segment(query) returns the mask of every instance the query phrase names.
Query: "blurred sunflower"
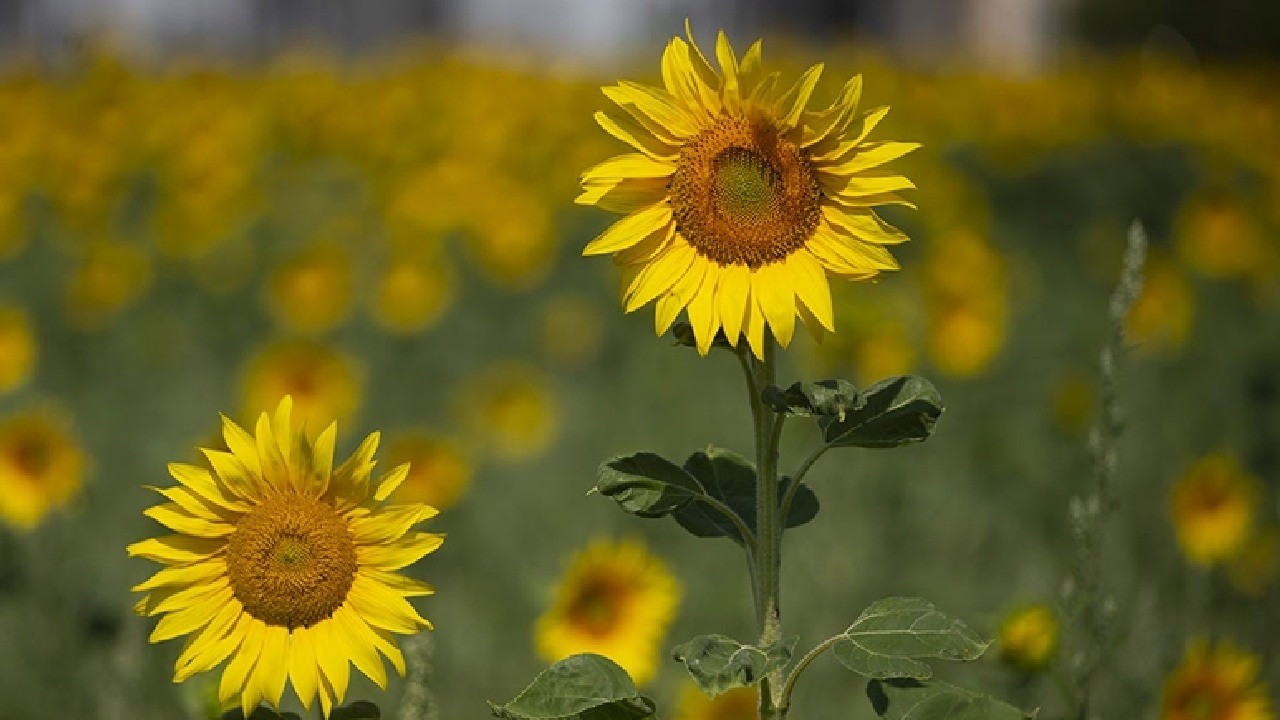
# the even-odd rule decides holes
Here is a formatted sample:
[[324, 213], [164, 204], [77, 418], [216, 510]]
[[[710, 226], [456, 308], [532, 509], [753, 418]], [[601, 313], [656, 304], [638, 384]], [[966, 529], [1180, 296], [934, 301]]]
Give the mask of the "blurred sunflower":
[[758, 691], [753, 687], [740, 687], [731, 689], [713, 698], [709, 697], [691, 682], [687, 682], [682, 690], [676, 712], [676, 720], [755, 720], [758, 716]]
[[1150, 348], [1163, 348], [1176, 349], [1185, 344], [1193, 321], [1195, 306], [1190, 284], [1176, 264], [1169, 258], [1162, 255], [1152, 255], [1144, 266], [1142, 291], [1130, 310], [1126, 319], [1125, 329], [1129, 337], [1138, 344]]
[[559, 411], [549, 385], [549, 379], [531, 366], [515, 363], [496, 365], [482, 372], [463, 385], [457, 400], [470, 429], [483, 448], [504, 460], [518, 461], [531, 459], [541, 454], [554, 439], [560, 422]]
[[29, 411], [11, 416], [0, 422], [0, 517], [18, 530], [29, 531], [35, 528], [49, 511], [66, 503], [83, 483], [84, 457], [65, 428], [65, 422], [49, 413]]
[[118, 314], [144, 294], [151, 282], [151, 257], [144, 249], [118, 242], [97, 242], [87, 248], [78, 266], [67, 278], [65, 299], [68, 315], [77, 326], [91, 330], [100, 329], [111, 322]]
[[1057, 647], [1059, 624], [1053, 610], [1045, 604], [1033, 604], [1014, 610], [1005, 617], [1000, 626], [998, 639], [1001, 660], [1024, 672], [1034, 672], [1044, 669], [1052, 660]]
[[386, 330], [398, 333], [416, 333], [435, 325], [450, 305], [454, 292], [452, 272], [445, 259], [421, 253], [412, 254], [401, 252], [395, 255], [377, 282], [372, 307], [374, 320]]
[[540, 337], [544, 353], [549, 359], [558, 364], [573, 367], [579, 367], [588, 363], [598, 355], [604, 335], [604, 324], [596, 304], [580, 296], [566, 294], [551, 298], [542, 308], [540, 314]]
[[319, 333], [339, 325], [349, 312], [353, 291], [352, 256], [340, 246], [332, 243], [318, 243], [285, 262], [274, 271], [267, 286], [268, 304], [276, 318], [288, 328], [305, 333]]
[[1203, 192], [1189, 199], [1178, 218], [1177, 231], [1178, 249], [1183, 259], [1202, 274], [1215, 278], [1234, 278], [1273, 273], [1276, 265], [1274, 251], [1268, 245], [1255, 217], [1235, 194], [1219, 190]]
[[9, 392], [17, 388], [28, 378], [35, 363], [37, 352], [37, 345], [26, 313], [17, 307], [0, 304], [0, 395]]
[[308, 341], [286, 340], [267, 346], [250, 360], [243, 379], [243, 410], [245, 418], [252, 418], [275, 407], [284, 396], [292, 396], [296, 416], [310, 427], [318, 427], [334, 419], [344, 423], [353, 415], [360, 401], [360, 385], [357, 369], [351, 361], [332, 348]]
[[1277, 568], [1280, 563], [1280, 530], [1273, 526], [1253, 533], [1249, 539], [1230, 560], [1227, 566], [1227, 576], [1233, 586], [1237, 591], [1256, 597], [1263, 596], [1275, 578]]
[[1088, 426], [1094, 412], [1094, 386], [1090, 378], [1080, 372], [1071, 372], [1061, 377], [1056, 383], [1051, 398], [1052, 416], [1057, 426], [1066, 433], [1075, 434], [1083, 432]]
[[1171, 488], [1170, 509], [1179, 545], [1189, 561], [1196, 565], [1208, 566], [1231, 558], [1248, 540], [1253, 526], [1256, 481], [1242, 470], [1233, 457], [1224, 453], [1215, 453], [1197, 460]]
[[416, 433], [402, 436], [388, 445], [388, 459], [393, 465], [408, 464], [410, 468], [408, 475], [391, 497], [394, 502], [424, 503], [443, 510], [453, 506], [465, 491], [471, 480], [471, 472], [466, 456], [458, 443], [425, 433]]
[[611, 254], [624, 269], [624, 306], [628, 313], [656, 300], [655, 332], [664, 334], [681, 310], [687, 309], [700, 352], [705, 355], [720, 328], [734, 346], [743, 334], [756, 356], [763, 356], [765, 324], [784, 348], [791, 341], [796, 313], [816, 337], [835, 328], [827, 275], [860, 281], [899, 266], [884, 246], [903, 242], [907, 236], [883, 221], [872, 208], [888, 204], [909, 204], [895, 193], [915, 186], [905, 176], [868, 172], [919, 147], [914, 143], [866, 141], [870, 132], [888, 111], [885, 107], [857, 114], [862, 85], [860, 76], [851, 79], [826, 111], [805, 112], [823, 67], [811, 66], [793, 87], [779, 95], [776, 74], [763, 75], [759, 41], [739, 60], [722, 31], [714, 49], [720, 70], [713, 71], [685, 23], [689, 41], [676, 37], [667, 44], [661, 63], [662, 89], [625, 81], [602, 90], [624, 113], [596, 113], [595, 120], [611, 135], [639, 151], [611, 158], [584, 172], [578, 202], [627, 215], [586, 246], [583, 255]]
[[655, 673], [660, 643], [674, 615], [680, 593], [679, 585], [660, 558], [649, 553], [640, 542], [632, 540], [609, 541], [597, 540], [573, 557], [556, 591], [552, 607], [537, 619], [535, 630], [535, 643], [538, 654], [550, 663], [578, 653], [589, 652], [607, 656], [628, 672], [638, 685], [647, 683]]
[[1188, 648], [1181, 664], [1168, 679], [1164, 689], [1161, 720], [1273, 720], [1274, 716], [1263, 684], [1258, 681], [1260, 658], [1223, 642], [1212, 648], [1205, 639], [1195, 640]]
[[204, 451], [213, 470], [175, 463], [169, 469], [179, 486], [155, 489], [168, 501], [143, 513], [175, 532], [129, 545], [127, 552], [168, 566], [132, 589], [147, 594], [134, 606], [139, 615], [163, 615], [149, 638], [152, 643], [189, 635], [176, 662], [174, 682], [181, 682], [230, 658], [220, 677], [219, 698], [223, 706], [238, 704], [246, 717], [263, 700], [278, 708], [287, 681], [308, 710], [317, 694], [325, 716], [346, 694], [351, 664], [385, 690], [387, 678], [381, 654], [404, 676], [405, 659], [394, 643], [394, 633], [411, 634], [431, 626], [405, 598], [432, 594], [431, 586], [396, 573], [441, 546], [443, 536], [412, 529], [437, 511], [423, 504], [388, 506], [382, 504], [409, 472], [403, 465], [371, 481], [379, 435], [371, 434], [344, 463], [334, 469], [335, 422], [311, 440], [291, 415], [291, 402], [286, 396], [271, 416], [263, 412], [253, 435], [224, 417], [224, 437], [230, 452]]
[[933, 246], [925, 270], [925, 293], [930, 316], [928, 341], [931, 357], [940, 371], [956, 377], [971, 377], [983, 371], [995, 357], [1003, 344], [1007, 319], [1007, 293], [1005, 287], [1005, 268], [999, 255], [989, 243], [973, 231], [959, 230], [948, 234]]

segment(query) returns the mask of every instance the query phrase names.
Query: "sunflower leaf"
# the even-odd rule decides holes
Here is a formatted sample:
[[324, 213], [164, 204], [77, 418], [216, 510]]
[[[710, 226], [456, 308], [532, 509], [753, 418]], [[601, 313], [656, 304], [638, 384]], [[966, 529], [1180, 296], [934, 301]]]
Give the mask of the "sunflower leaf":
[[627, 672], [606, 657], [593, 654], [578, 654], [557, 662], [537, 676], [516, 698], [505, 704], [489, 703], [494, 716], [508, 720], [642, 720], [655, 714], [655, 706], [652, 700], [639, 694]]
[[[748, 528], [756, 528], [756, 474], [753, 464], [733, 451], [720, 448], [710, 447], [705, 451], [694, 453], [685, 461], [684, 470], [698, 481], [706, 495], [718, 500], [735, 512]], [[740, 544], [744, 541], [737, 527], [732, 521], [705, 503], [693, 501], [672, 515], [685, 530], [698, 537], [727, 537]], [[797, 491], [786, 520], [786, 528], [792, 528], [807, 523], [815, 517], [819, 509], [817, 496], [808, 486], [802, 485]], [[783, 496], [791, 482], [790, 478], [782, 478], [779, 496]]]
[[822, 417], [833, 417], [838, 421], [844, 420], [847, 413], [860, 407], [865, 401], [851, 381], [838, 379], [830, 379], [814, 382], [795, 382], [784, 391], [775, 386], [768, 386], [761, 395], [764, 403], [776, 412], [799, 416]]
[[832, 648], [837, 659], [850, 670], [871, 679], [908, 678], [922, 680], [931, 677], [932, 669], [921, 658], [969, 661], [979, 658], [989, 645], [962, 622], [942, 613], [930, 602], [917, 598], [890, 597], [873, 603], [839, 637]]
[[703, 692], [713, 697], [734, 688], [755, 685], [766, 675], [785, 666], [790, 662], [798, 637], [790, 638], [766, 648], [745, 645], [723, 635], [702, 635], [674, 648], [672, 652], [673, 658], [684, 664], [694, 681]]
[[918, 680], [917, 679], [870, 680], [867, 689], [867, 695], [876, 714], [884, 720], [1035, 720], [1038, 710], [1029, 714], [1002, 701], [946, 683], [935, 681], [925, 683]]
[[847, 412], [843, 419], [825, 415], [818, 420], [825, 440], [832, 447], [850, 447], [885, 448], [923, 441], [932, 434], [934, 425], [944, 410], [942, 398], [934, 386], [927, 380], [918, 376], [911, 375], [891, 377], [874, 384], [863, 393], [863, 402], [857, 407]]
[[613, 499], [626, 511], [643, 518], [659, 518], [681, 510], [704, 492], [696, 479], [679, 466], [653, 453], [643, 452], [631, 455], [617, 456], [606, 461], [599, 467], [596, 491]]

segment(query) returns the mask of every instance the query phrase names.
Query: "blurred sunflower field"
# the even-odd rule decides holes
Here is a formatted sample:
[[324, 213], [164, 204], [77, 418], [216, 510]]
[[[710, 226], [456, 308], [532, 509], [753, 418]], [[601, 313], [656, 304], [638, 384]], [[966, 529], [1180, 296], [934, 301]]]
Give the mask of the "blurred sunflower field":
[[[620, 149], [590, 121], [612, 76], [489, 60], [478, 54], [427, 47], [354, 62], [301, 51], [256, 65], [202, 63], [154, 69], [96, 49], [60, 66], [11, 65], [0, 76], [0, 639], [0, 718], [219, 718], [217, 672], [171, 682], [181, 643], [148, 644], [154, 621], [135, 616], [130, 589], [154, 570], [123, 550], [157, 530], [144, 514], [171, 461], [200, 465], [199, 447], [225, 450], [218, 412], [246, 427], [291, 395], [294, 419], [318, 431], [336, 419], [340, 458], [372, 431], [382, 431], [381, 464], [411, 466], [389, 501], [434, 505], [446, 544], [406, 573], [438, 588], [417, 605], [437, 628], [408, 655], [428, 671], [430, 717], [479, 716], [549, 662], [586, 649], [613, 657], [681, 720], [751, 718], [755, 701], [739, 690], [710, 701], [691, 689], [669, 650], [698, 630], [750, 637], [748, 578], [732, 543], [660, 532], [589, 494], [600, 458], [645, 447], [683, 457], [693, 437], [744, 448], [751, 438], [731, 360], [653, 339], [649, 312], [621, 313], [615, 270], [579, 254], [614, 218], [573, 204], [580, 172]], [[970, 678], [1046, 719], [1063, 716], [1074, 540], [1067, 507], [1090, 483], [1089, 431], [1098, 412], [1098, 352], [1108, 338], [1107, 298], [1119, 275], [1127, 226], [1137, 217], [1151, 239], [1142, 293], [1126, 318], [1127, 342], [1116, 380], [1124, 427], [1104, 568], [1115, 638], [1099, 689], [1108, 717], [1265, 720], [1280, 674], [1280, 108], [1275, 67], [1192, 67], [1150, 55], [1083, 61], [1031, 78], [905, 67], [857, 47], [766, 43], [789, 76], [820, 58], [828, 71], [814, 96], [824, 108], [847, 76], [864, 75], [864, 106], [890, 105], [886, 134], [924, 146], [897, 163], [918, 187], [884, 215], [912, 238], [894, 251], [903, 268], [873, 283], [833, 284], [837, 332], [819, 345], [800, 333], [783, 369], [870, 382], [912, 371], [934, 378], [949, 408], [929, 444], [820, 467], [810, 477], [830, 518], [789, 534], [786, 572], [788, 629], [812, 644], [882, 595], [927, 595], [997, 643], [981, 662], [945, 672]], [[817, 662], [794, 716], [872, 717], [861, 685], [830, 659]], [[372, 700], [391, 718], [414, 687], [392, 674], [386, 692], [353, 673], [348, 700]], [[738, 587], [737, 599], [712, 602], [705, 586]], [[783, 445], [788, 458], [803, 452], [798, 432]], [[654, 80], [652, 63], [624, 75]]]

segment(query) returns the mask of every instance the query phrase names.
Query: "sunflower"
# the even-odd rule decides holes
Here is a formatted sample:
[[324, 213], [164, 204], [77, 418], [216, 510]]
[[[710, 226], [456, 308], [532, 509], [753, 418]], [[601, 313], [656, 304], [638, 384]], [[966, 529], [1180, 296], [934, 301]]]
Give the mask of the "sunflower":
[[827, 110], [805, 111], [823, 68], [813, 65], [786, 93], [776, 91], [777, 74], [763, 75], [759, 41], [739, 60], [722, 31], [714, 48], [720, 71], [713, 70], [686, 26], [689, 41], [676, 37], [669, 42], [661, 60], [662, 89], [625, 81], [602, 90], [622, 111], [594, 115], [604, 130], [638, 151], [610, 158], [582, 175], [583, 192], [576, 202], [627, 215], [587, 245], [583, 255], [613, 254], [624, 270], [623, 304], [628, 313], [656, 300], [656, 332], [665, 333], [682, 309], [687, 310], [700, 353], [705, 355], [720, 328], [734, 346], [743, 334], [756, 356], [763, 355], [765, 325], [784, 348], [791, 342], [797, 313], [815, 337], [835, 328], [827, 276], [862, 281], [899, 266], [884, 246], [906, 241], [906, 236], [877, 216], [874, 206], [908, 203], [895, 193], [915, 186], [905, 176], [867, 172], [918, 147], [916, 143], [868, 142], [867, 136], [888, 111], [883, 107], [858, 114], [862, 77], [851, 78]]
[[12, 416], [0, 422], [0, 517], [17, 529], [27, 531], [34, 529], [51, 509], [63, 505], [81, 486], [85, 460], [68, 433], [62, 420], [47, 412], [27, 411]]
[[174, 463], [169, 469], [179, 486], [156, 489], [168, 502], [149, 508], [145, 514], [175, 532], [129, 545], [127, 552], [168, 566], [132, 589], [146, 594], [134, 607], [143, 616], [163, 615], [150, 636], [151, 643], [188, 635], [175, 666], [174, 682], [181, 682], [230, 658], [221, 675], [219, 698], [224, 707], [238, 702], [246, 717], [263, 699], [278, 708], [287, 681], [308, 710], [317, 693], [325, 715], [346, 695], [350, 663], [384, 689], [388, 680], [380, 652], [403, 677], [406, 665], [392, 633], [410, 634], [431, 626], [405, 599], [433, 593], [431, 587], [396, 572], [438, 548], [444, 536], [412, 529], [438, 512], [428, 505], [383, 505], [410, 470], [404, 464], [371, 481], [379, 435], [371, 433], [345, 462], [334, 468], [335, 422], [311, 440], [293, 418], [291, 400], [286, 396], [272, 415], [261, 414], [253, 436], [224, 416], [223, 431], [229, 452], [205, 450], [212, 472], [201, 467]]
[[332, 329], [345, 319], [350, 308], [354, 285], [352, 259], [349, 253], [336, 243], [321, 242], [312, 246], [286, 261], [274, 271], [266, 288], [269, 308], [281, 323], [293, 330], [304, 333], [319, 333]]
[[673, 617], [679, 598], [679, 585], [659, 557], [650, 554], [638, 541], [624, 540], [613, 542], [600, 540], [592, 543], [573, 558], [566, 574], [558, 586], [552, 607], [537, 620], [535, 630], [537, 653], [550, 663], [574, 654], [588, 652], [606, 656], [626, 670], [637, 684], [647, 683], [655, 673], [660, 641]]
[[446, 260], [429, 253], [409, 253], [401, 251], [395, 254], [377, 282], [372, 304], [374, 320], [387, 331], [407, 334], [419, 332], [432, 327], [440, 321], [453, 299], [454, 283], [452, 272]]
[[758, 716], [758, 691], [753, 687], [740, 687], [731, 689], [714, 697], [709, 697], [691, 682], [687, 682], [682, 692], [676, 714], [677, 720], [755, 720]]
[[1178, 541], [1185, 555], [1194, 565], [1207, 566], [1230, 559], [1245, 545], [1253, 529], [1256, 480], [1242, 471], [1235, 459], [1224, 453], [1216, 453], [1204, 457], [1193, 464], [1171, 489], [1170, 509]]
[[1002, 622], [999, 631], [1000, 656], [1002, 660], [1020, 670], [1032, 672], [1044, 669], [1051, 661], [1056, 650], [1059, 631], [1058, 621], [1052, 609], [1045, 604], [1033, 604], [1013, 610]]
[[265, 347], [250, 360], [243, 379], [244, 418], [252, 418], [261, 413], [270, 412], [285, 395], [292, 396], [295, 412], [303, 422], [314, 427], [335, 419], [343, 423], [353, 415], [360, 402], [360, 379], [357, 369], [351, 360], [327, 345], [303, 340], [284, 340]]
[[440, 509], [446, 509], [454, 505], [466, 489], [471, 479], [470, 468], [465, 454], [457, 443], [447, 439], [420, 432], [401, 436], [389, 444], [388, 455], [392, 464], [410, 464], [410, 471], [391, 499], [397, 502], [412, 502], [425, 503]]
[[550, 379], [537, 369], [521, 363], [500, 363], [489, 368], [467, 382], [458, 394], [457, 403], [473, 434], [485, 450], [504, 461], [521, 461], [533, 459], [542, 453], [555, 438], [560, 424], [559, 409], [549, 385]]
[[1259, 658], [1225, 643], [1220, 643], [1213, 649], [1202, 639], [1192, 643], [1186, 651], [1182, 662], [1165, 684], [1161, 720], [1273, 720], [1274, 716], [1263, 684], [1258, 682]]
[[26, 313], [19, 308], [7, 305], [0, 305], [0, 395], [9, 392], [20, 386], [28, 377], [35, 363], [37, 352], [37, 346], [30, 322]]

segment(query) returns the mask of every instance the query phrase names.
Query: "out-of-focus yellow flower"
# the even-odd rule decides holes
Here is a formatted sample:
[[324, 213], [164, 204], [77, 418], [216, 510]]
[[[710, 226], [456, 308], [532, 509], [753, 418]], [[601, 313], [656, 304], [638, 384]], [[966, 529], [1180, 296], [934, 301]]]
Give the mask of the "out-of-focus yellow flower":
[[69, 317], [77, 326], [89, 330], [96, 330], [106, 326], [121, 312], [144, 294], [151, 282], [151, 258], [145, 250], [128, 244], [113, 242], [99, 242], [86, 246], [83, 258], [68, 279], [66, 287], [66, 304]]
[[1212, 648], [1205, 639], [1197, 639], [1190, 644], [1179, 667], [1171, 674], [1165, 684], [1161, 714], [1161, 720], [1275, 720], [1265, 685], [1258, 681], [1260, 659], [1256, 655], [1243, 651], [1228, 643], [1222, 641]]
[[465, 383], [457, 400], [480, 446], [502, 459], [516, 461], [531, 459], [541, 454], [555, 437], [560, 423], [559, 412], [548, 378], [534, 368], [522, 364], [510, 363], [492, 367]]
[[915, 366], [916, 350], [902, 321], [890, 318], [883, 318], [866, 327], [854, 331], [853, 350], [853, 360], [858, 379], [864, 385], [873, 383], [884, 378], [908, 373]]
[[324, 242], [315, 244], [284, 263], [274, 271], [267, 286], [269, 306], [278, 320], [290, 329], [304, 333], [317, 333], [329, 330], [341, 323], [350, 310], [354, 282], [352, 258], [350, 253], [337, 244]]
[[713, 698], [709, 697], [691, 682], [686, 682], [680, 696], [679, 704], [676, 711], [676, 720], [754, 720], [758, 717], [759, 707], [758, 691], [753, 687], [740, 687], [731, 689]]
[[396, 253], [377, 282], [372, 307], [374, 320], [385, 329], [399, 333], [413, 333], [422, 331], [436, 324], [450, 305], [454, 291], [452, 271], [446, 261], [435, 253], [401, 252]]
[[542, 308], [540, 315], [540, 337], [545, 355], [554, 362], [569, 366], [582, 366], [594, 359], [599, 352], [604, 333], [603, 320], [596, 304], [576, 295], [560, 295], [549, 300]]
[[1207, 566], [1227, 560], [1237, 553], [1248, 540], [1254, 523], [1256, 480], [1244, 472], [1233, 457], [1224, 453], [1215, 453], [1197, 460], [1171, 488], [1170, 509], [1179, 545], [1189, 561], [1196, 565]]
[[648, 552], [640, 542], [632, 540], [609, 541], [597, 540], [574, 556], [556, 591], [552, 606], [536, 621], [535, 644], [539, 655], [548, 662], [554, 662], [577, 653], [590, 652], [608, 657], [628, 672], [637, 684], [643, 685], [653, 678], [661, 650], [659, 646], [675, 613], [680, 594], [679, 585], [660, 558]]
[[1192, 325], [1194, 314], [1194, 301], [1190, 284], [1174, 262], [1162, 255], [1154, 255], [1149, 258], [1143, 271], [1144, 275], [1142, 290], [1126, 318], [1126, 331], [1131, 339], [1140, 345], [1151, 348], [1179, 348], [1184, 345]]
[[1007, 310], [1004, 265], [994, 249], [976, 234], [968, 231], [956, 231], [936, 240], [925, 268], [925, 295], [929, 318], [928, 345], [934, 364], [944, 373], [958, 377], [970, 377], [983, 371], [997, 354], [1004, 340]]
[[22, 222], [22, 207], [25, 194], [18, 188], [10, 185], [10, 181], [0, 175], [0, 263], [18, 255], [26, 246], [28, 237]]
[[1276, 259], [1274, 251], [1268, 246], [1256, 219], [1237, 197], [1221, 192], [1201, 194], [1190, 199], [1184, 207], [1177, 225], [1178, 248], [1181, 255], [1192, 267], [1207, 276], [1215, 278], [1227, 278], [1269, 276], [1275, 271]]
[[1059, 632], [1059, 623], [1051, 608], [1043, 604], [1033, 604], [1015, 610], [1005, 617], [1000, 626], [999, 635], [1000, 656], [1003, 661], [1024, 672], [1034, 672], [1045, 669], [1052, 660], [1057, 647]]
[[37, 355], [37, 344], [28, 317], [24, 311], [14, 306], [0, 305], [0, 395], [12, 391], [25, 382], [34, 367]]
[[468, 249], [480, 268], [491, 281], [514, 290], [526, 290], [536, 285], [548, 275], [556, 257], [557, 237], [552, 231], [550, 213], [547, 205], [522, 184], [511, 182], [502, 189], [490, 186], [484, 196], [491, 201], [480, 206], [467, 239]]
[[1228, 577], [1233, 586], [1242, 593], [1257, 597], [1262, 596], [1275, 579], [1277, 568], [1280, 563], [1280, 530], [1272, 526], [1253, 533], [1247, 542], [1230, 560], [1227, 566]]
[[360, 381], [357, 369], [353, 362], [331, 347], [307, 341], [287, 340], [270, 345], [254, 356], [248, 364], [243, 380], [243, 416], [251, 418], [274, 409], [283, 397], [292, 396], [294, 417], [310, 428], [324, 427], [331, 421], [346, 422], [352, 417], [360, 402]]
[[1081, 373], [1070, 373], [1060, 379], [1054, 388], [1051, 400], [1051, 406], [1053, 418], [1058, 427], [1068, 433], [1077, 434], [1087, 429], [1092, 416], [1094, 405], [1094, 387], [1090, 379]]
[[81, 486], [83, 481], [84, 457], [67, 430], [64, 420], [48, 412], [27, 411], [0, 420], [0, 518], [21, 531], [29, 531], [35, 528], [50, 510], [65, 504]]
[[453, 506], [465, 491], [471, 480], [471, 469], [465, 453], [457, 442], [425, 433], [414, 433], [399, 437], [390, 443], [388, 449], [389, 462], [393, 465], [410, 464], [410, 471], [391, 498], [394, 502], [423, 503], [443, 510]]

